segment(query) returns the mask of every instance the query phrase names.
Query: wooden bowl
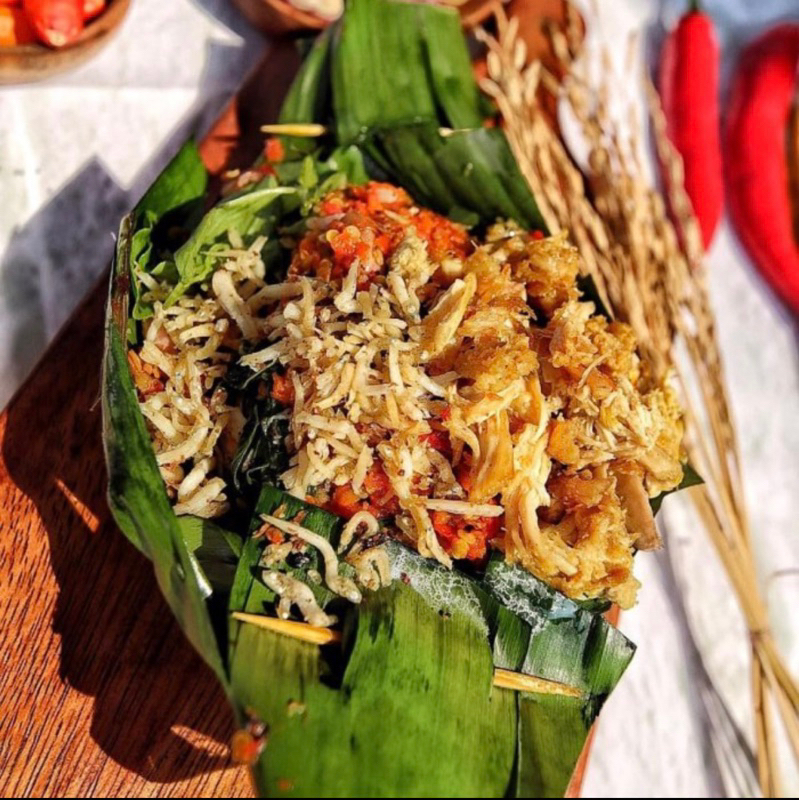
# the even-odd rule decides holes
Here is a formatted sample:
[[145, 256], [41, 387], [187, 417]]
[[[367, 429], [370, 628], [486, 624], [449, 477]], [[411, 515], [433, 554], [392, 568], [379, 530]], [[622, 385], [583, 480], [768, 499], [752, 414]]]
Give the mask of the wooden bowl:
[[90, 58], [105, 45], [119, 26], [128, 10], [131, 0], [110, 0], [108, 7], [101, 15], [88, 23], [78, 39], [74, 42], [60, 49], [55, 49], [39, 44], [29, 44], [10, 47], [0, 47], [0, 85], [4, 85], [39, 81], [77, 66]]
[[[332, 21], [294, 7], [288, 0], [232, 0], [252, 25], [269, 35], [285, 35], [322, 30]], [[485, 20], [500, 0], [466, 0], [458, 7], [466, 27], [474, 27]]]

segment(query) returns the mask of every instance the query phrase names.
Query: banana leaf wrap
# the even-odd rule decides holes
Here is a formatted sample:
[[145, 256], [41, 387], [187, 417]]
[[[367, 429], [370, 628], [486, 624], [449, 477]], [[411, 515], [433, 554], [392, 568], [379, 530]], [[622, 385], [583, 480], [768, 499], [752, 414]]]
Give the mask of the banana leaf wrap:
[[[246, 238], [294, 223], [323, 191], [372, 178], [390, 180], [407, 189], [416, 201], [468, 224], [481, 225], [502, 216], [544, 231], [544, 223], [501, 130], [483, 127], [485, 107], [477, 89], [457, 13], [442, 8], [379, 0], [351, 0], [341, 21], [316, 40], [285, 102], [281, 122], [321, 122], [330, 133], [320, 140], [285, 137], [287, 158], [274, 175], [202, 213], [208, 206], [206, 174], [194, 143], [187, 143], [132, 213], [123, 219], [111, 276], [103, 373], [103, 421], [111, 508], [122, 531], [153, 563], [158, 584], [185, 633], [221, 681], [242, 725], [255, 718], [268, 725], [267, 745], [252, 765], [255, 786], [262, 796], [562, 797], [593, 721], [632, 657], [635, 646], [604, 619], [605, 604], [574, 602], [496, 555], [481, 575], [448, 570], [394, 542], [387, 543], [394, 581], [353, 606], [315, 585], [316, 600], [342, 620], [342, 643], [321, 648], [232, 618], [232, 612], [273, 614], [275, 596], [261, 580], [258, 564], [265, 542], [250, 537], [264, 513], [305, 511], [304, 525], [336, 544], [342, 525], [340, 518], [290, 497], [269, 483], [270, 474], [238, 461], [236, 482], [250, 522], [239, 515], [235, 530], [173, 512], [156, 462], [127, 361], [127, 348], [140, 340], [142, 320], [151, 315], [136, 277], [139, 270], [170, 280], [176, 297], [207, 281], [214, 269], [213, 250], [232, 225]], [[499, 667], [567, 685], [570, 694], [524, 693], [493, 686], [493, 671]], [[322, 567], [316, 554], [305, 565], [277, 567], [295, 575]], [[271, 237], [263, 253], [268, 269], [281, 269]]]

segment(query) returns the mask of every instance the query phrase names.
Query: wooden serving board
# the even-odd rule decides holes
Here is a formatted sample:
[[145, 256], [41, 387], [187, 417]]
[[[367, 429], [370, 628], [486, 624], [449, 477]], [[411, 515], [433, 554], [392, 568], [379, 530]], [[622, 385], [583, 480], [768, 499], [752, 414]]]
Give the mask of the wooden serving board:
[[[233, 729], [233, 716], [216, 679], [186, 641], [158, 589], [150, 565], [117, 530], [106, 504], [106, 475], [101, 441], [100, 376], [106, 289], [105, 280], [99, 284], [61, 332], [0, 419], [0, 666], [0, 790], [2, 796], [142, 797], [252, 797], [247, 770], [230, 762], [228, 745]], [[288, 82], [299, 62], [292, 45], [277, 45], [270, 52], [203, 142], [200, 151], [214, 176], [231, 166], [251, 164], [261, 145], [260, 124], [274, 119]], [[584, 753], [567, 796], [577, 796], [585, 760]]]

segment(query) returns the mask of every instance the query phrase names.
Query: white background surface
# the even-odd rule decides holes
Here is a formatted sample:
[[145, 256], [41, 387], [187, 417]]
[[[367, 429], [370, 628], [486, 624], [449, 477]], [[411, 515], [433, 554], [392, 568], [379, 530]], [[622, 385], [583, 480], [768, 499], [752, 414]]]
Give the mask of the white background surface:
[[[204, 131], [265, 47], [265, 43], [224, 0], [136, 0], [115, 41], [92, 62], [67, 75], [36, 86], [0, 89], [0, 407], [6, 403], [50, 340], [107, 265], [118, 219], [135, 201], [189, 131]], [[741, 618], [705, 535], [678, 497], [665, 504], [668, 552], [638, 558], [637, 574], [644, 585], [637, 608], [623, 616], [621, 627], [640, 646], [635, 660], [602, 714], [584, 789], [585, 796], [719, 796], [723, 789], [713, 755], [712, 730], [704, 701], [708, 694], [699, 659], [749, 739], [751, 735], [748, 652]], [[773, 625], [793, 671], [797, 673], [798, 461], [798, 328], [760, 283], [724, 222], [709, 255], [712, 290], [741, 446], [760, 571], [767, 588]], [[791, 0], [708, 2], [704, 5], [715, 14], [725, 51], [722, 92], [735, 50], [769, 22], [798, 13]], [[624, 49], [628, 31], [650, 25], [648, 37], [658, 36], [658, 23], [673, 25], [682, 1], [603, 0], [598, 30], [612, 49]], [[797, 796], [796, 770], [788, 767], [786, 790]]]

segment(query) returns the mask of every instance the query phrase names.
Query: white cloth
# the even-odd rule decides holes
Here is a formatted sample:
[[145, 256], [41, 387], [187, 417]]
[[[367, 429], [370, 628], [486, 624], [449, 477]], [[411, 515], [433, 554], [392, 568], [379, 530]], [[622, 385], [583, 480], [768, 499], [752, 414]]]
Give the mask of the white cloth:
[[[713, 749], [720, 741], [710, 722], [719, 716], [709, 699], [704, 668], [748, 740], [754, 741], [747, 630], [707, 534], [691, 512], [691, 504], [679, 495], [667, 500], [660, 518], [667, 541], [666, 553], [638, 555], [636, 572], [643, 585], [636, 608], [622, 615], [620, 627], [639, 646], [634, 660], [602, 712], [584, 786], [585, 797], [687, 797], [720, 796], [730, 771], [714, 767]], [[798, 656], [798, 327], [768, 290], [741, 249], [726, 218], [718, 230], [708, 257], [712, 298], [739, 440], [755, 550], [778, 643], [796, 677]], [[660, 3], [619, 0], [613, 3], [599, 3], [601, 41], [623, 63], [631, 32], [645, 31], [641, 47], [645, 57], [652, 61], [664, 29], [671, 29], [688, 4], [680, 0]], [[702, 8], [713, 16], [722, 53], [720, 88], [723, 114], [728, 78], [740, 47], [778, 19], [797, 19], [797, 6], [782, 0], [765, 0], [758, 4], [735, 0], [705, 0]], [[791, 757], [784, 757], [782, 777], [784, 796], [797, 795], [797, 770]], [[636, 91], [636, 74], [629, 69], [615, 96]], [[694, 633], [695, 650], [688, 629]]]
[[226, 0], [135, 0], [119, 31], [98, 56], [77, 69], [39, 84], [0, 88], [0, 407], [4, 406], [73, 309], [107, 267], [120, 217], [139, 197], [189, 133], [200, 131], [210, 124], [264, 51], [265, 41]]

